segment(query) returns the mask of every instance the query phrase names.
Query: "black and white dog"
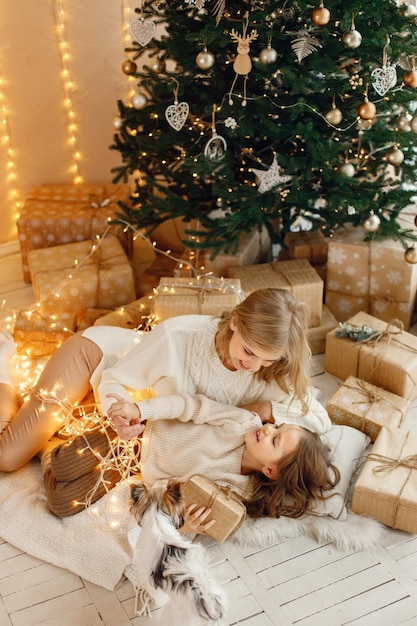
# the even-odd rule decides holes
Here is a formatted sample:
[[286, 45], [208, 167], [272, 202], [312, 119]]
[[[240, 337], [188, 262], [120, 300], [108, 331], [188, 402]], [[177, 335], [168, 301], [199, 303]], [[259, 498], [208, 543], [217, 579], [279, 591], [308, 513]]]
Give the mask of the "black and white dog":
[[161, 623], [167, 626], [188, 626], [211, 625], [221, 626], [226, 624], [225, 615], [226, 598], [223, 590], [210, 574], [210, 563], [206, 552], [202, 544], [194, 543], [178, 531], [184, 521], [183, 516], [185, 507], [181, 494], [180, 483], [162, 481], [148, 490], [143, 484], [134, 484], [131, 491], [133, 502], [131, 509], [133, 516], [141, 528], [137, 548], [142, 580], [147, 579], [150, 596], [157, 590], [161, 590], [169, 596], [169, 601], [164, 606]]

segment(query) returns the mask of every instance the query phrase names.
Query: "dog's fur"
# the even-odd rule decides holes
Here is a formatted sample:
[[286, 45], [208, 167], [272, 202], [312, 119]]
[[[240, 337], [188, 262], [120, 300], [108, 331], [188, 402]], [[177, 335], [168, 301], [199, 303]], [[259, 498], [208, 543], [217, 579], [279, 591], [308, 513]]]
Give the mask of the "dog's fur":
[[181, 494], [180, 484], [172, 481], [162, 481], [148, 490], [143, 484], [132, 485], [132, 496], [133, 502], [131, 510], [137, 522], [141, 527], [139, 538], [139, 556], [144, 575], [150, 583], [152, 591], [161, 590], [170, 596], [170, 601], [165, 605], [162, 623], [171, 626], [196, 626], [201, 624], [220, 625], [225, 624], [225, 610], [226, 600], [225, 595], [219, 584], [214, 581], [209, 572], [210, 565], [205, 549], [199, 543], [193, 543], [177, 530], [183, 525], [185, 507]]

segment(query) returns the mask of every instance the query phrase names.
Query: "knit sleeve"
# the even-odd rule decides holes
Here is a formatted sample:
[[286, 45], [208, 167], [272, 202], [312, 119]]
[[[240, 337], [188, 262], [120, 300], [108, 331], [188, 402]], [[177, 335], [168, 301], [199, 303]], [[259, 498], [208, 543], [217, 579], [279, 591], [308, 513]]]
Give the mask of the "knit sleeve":
[[[109, 407], [115, 400], [106, 396], [110, 394], [116, 394], [131, 402], [135, 391], [145, 390], [154, 385], [161, 379], [175, 377], [176, 363], [181, 361], [181, 351], [172, 346], [172, 341], [163, 322], [150, 332], [144, 335], [140, 343], [131, 350], [114, 365], [103, 372], [98, 387], [98, 393], [102, 409], [105, 415]], [[177, 390], [171, 390], [172, 393]]]
[[311, 431], [322, 434], [328, 431], [331, 427], [331, 421], [326, 410], [314, 396], [314, 392], [311, 388], [308, 393], [307, 401], [309, 406], [307, 413], [304, 413], [300, 402], [292, 399], [292, 396], [286, 396], [279, 402], [272, 402], [272, 413], [276, 423], [295, 423]]
[[189, 395], [181, 395], [181, 394], [158, 398], [154, 398], [138, 403], [141, 413], [142, 420], [175, 419], [184, 422], [191, 421], [197, 424], [209, 423], [219, 426], [227, 426], [229, 430], [235, 427], [241, 432], [242, 428], [247, 429], [258, 427], [261, 421], [258, 415], [252, 412], [247, 410], [226, 405], [210, 399], [201, 394]]

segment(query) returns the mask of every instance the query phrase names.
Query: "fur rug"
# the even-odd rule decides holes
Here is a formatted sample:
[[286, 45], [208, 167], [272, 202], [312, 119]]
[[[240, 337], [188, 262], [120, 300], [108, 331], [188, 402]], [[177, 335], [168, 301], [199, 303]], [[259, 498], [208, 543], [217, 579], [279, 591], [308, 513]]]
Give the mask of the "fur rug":
[[[11, 474], [0, 473], [0, 532], [1, 538], [28, 554], [68, 570], [106, 589], [113, 590], [125, 576], [135, 585], [134, 574], [136, 567], [140, 568], [140, 556], [129, 543], [129, 533], [136, 525], [130, 514], [130, 488], [127, 482], [120, 483], [112, 492], [104, 497], [90, 509], [68, 518], [60, 519], [51, 514], [46, 506], [39, 462], [34, 460], [20, 470]], [[345, 551], [354, 551], [370, 549], [377, 544], [383, 528], [377, 521], [349, 513], [347, 521], [339, 521], [326, 517], [308, 516], [295, 520], [289, 518], [246, 520], [235, 536], [230, 539], [236, 546], [265, 547], [302, 535], [310, 537], [321, 544], [333, 543], [338, 548]]]

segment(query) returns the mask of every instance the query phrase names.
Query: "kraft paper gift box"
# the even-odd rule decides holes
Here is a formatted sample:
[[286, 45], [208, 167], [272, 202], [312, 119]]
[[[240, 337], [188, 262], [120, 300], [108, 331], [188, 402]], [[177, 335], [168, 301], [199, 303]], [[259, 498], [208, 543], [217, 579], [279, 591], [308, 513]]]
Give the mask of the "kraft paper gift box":
[[95, 326], [103, 325], [110, 326], [115, 326], [124, 328], [139, 329], [145, 329], [149, 330], [149, 327], [153, 303], [153, 296], [145, 296], [124, 306], [120, 307], [104, 316], [97, 319], [94, 323]]
[[327, 411], [333, 423], [351, 426], [360, 430], [370, 437], [371, 441], [375, 440], [382, 426], [395, 427], [400, 427], [407, 413], [410, 404], [409, 400], [357, 378], [350, 376], [328, 400], [326, 406]]
[[374, 518], [386, 526], [412, 533], [417, 533], [417, 434], [409, 431], [383, 426], [371, 450], [367, 457], [360, 474], [353, 489], [351, 507], [353, 512], [362, 515], [366, 515]]
[[321, 231], [318, 230], [314, 231], [307, 231], [287, 232], [284, 238], [284, 242], [287, 248], [290, 259], [306, 259], [313, 265], [320, 265], [326, 263], [327, 259], [328, 245], [328, 239], [324, 237]]
[[223, 279], [212, 276], [203, 276], [199, 278], [166, 277], [161, 279], [159, 284], [155, 291], [153, 306], [153, 311], [156, 323], [173, 316], [191, 314], [199, 314], [221, 316], [223, 312], [232, 310], [237, 304], [243, 300], [243, 293], [238, 279]]
[[353, 231], [349, 230], [341, 234], [336, 234], [328, 243], [327, 275], [325, 301], [338, 321], [344, 322], [358, 311], [364, 311], [385, 321], [396, 318], [401, 320], [406, 330], [410, 327], [415, 302], [417, 285], [417, 266], [407, 263], [404, 258], [404, 249], [400, 243], [392, 240], [382, 241], [364, 241], [366, 233], [363, 229], [359, 228]]
[[337, 336], [338, 328], [329, 332], [326, 337], [325, 359], [324, 366], [326, 371], [344, 380], [350, 376], [354, 376], [410, 400], [417, 398], [417, 337], [401, 329], [395, 325], [387, 323], [364, 312], [359, 312], [345, 323], [358, 328], [365, 325], [380, 333], [379, 339], [374, 341], [358, 342], [348, 338]]
[[271, 241], [267, 229], [264, 227], [261, 231], [255, 230], [249, 233], [242, 233], [239, 240], [238, 248], [233, 253], [222, 251], [212, 258], [212, 254], [208, 250], [203, 254], [203, 258], [199, 257], [203, 264], [202, 271], [213, 274], [220, 277], [230, 277], [229, 272], [229, 268], [251, 265], [261, 262], [269, 261], [271, 257]]
[[308, 305], [309, 311], [308, 327], [320, 326], [322, 318], [323, 294], [323, 281], [308, 261], [304, 259], [297, 260], [281, 261], [234, 268], [229, 268], [229, 276], [240, 279], [243, 292], [247, 296], [256, 289], [272, 287], [285, 289], [291, 292], [297, 300], [304, 302]]
[[132, 268], [118, 239], [110, 234], [94, 244], [88, 241], [29, 251], [28, 258], [35, 297], [44, 308], [54, 311], [68, 309], [80, 311], [90, 308], [112, 309], [132, 301], [135, 297], [134, 282]]
[[20, 311], [17, 315], [14, 328], [14, 338], [16, 342], [18, 353], [25, 354], [36, 357], [48, 356], [54, 353], [57, 348], [69, 337], [74, 334], [76, 327], [76, 313], [72, 311], [64, 311], [55, 315], [47, 311], [37, 308], [32, 310]]
[[237, 495], [228, 487], [222, 487], [210, 479], [203, 475], [195, 474], [182, 484], [181, 491], [187, 507], [194, 503], [207, 508], [211, 508], [211, 512], [205, 523], [215, 518], [216, 522], [207, 532], [210, 536], [220, 542], [224, 541], [238, 530], [245, 519], [246, 515], [246, 510], [243, 504]]
[[[31, 280], [27, 254], [31, 250], [91, 239], [104, 234], [109, 227], [109, 219], [114, 218], [121, 209], [116, 202], [128, 199], [129, 189], [127, 185], [84, 185], [42, 185], [33, 187], [23, 207], [17, 223], [24, 279], [27, 283]], [[112, 234], [120, 230], [120, 226], [114, 225], [110, 227]], [[128, 239], [125, 233], [120, 237], [124, 241]]]
[[325, 352], [326, 337], [327, 333], [338, 326], [338, 322], [326, 305], [323, 305], [322, 310], [322, 318], [321, 323], [319, 326], [308, 328], [306, 333], [309, 345], [312, 355], [321, 354]]

